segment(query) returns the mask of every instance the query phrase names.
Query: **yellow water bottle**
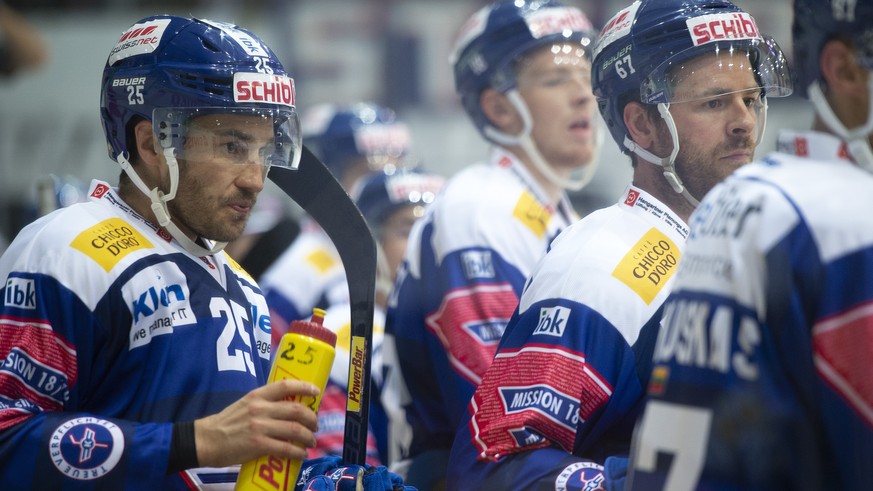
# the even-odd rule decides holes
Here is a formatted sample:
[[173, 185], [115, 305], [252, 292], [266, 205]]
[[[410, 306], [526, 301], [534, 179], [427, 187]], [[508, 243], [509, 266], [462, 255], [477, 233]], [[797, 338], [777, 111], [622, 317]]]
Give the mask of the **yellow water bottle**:
[[[336, 334], [323, 325], [325, 310], [315, 308], [310, 321], [292, 321], [289, 331], [280, 340], [268, 380], [269, 383], [284, 379], [295, 379], [309, 382], [319, 387], [321, 392], [316, 396], [292, 397], [291, 400], [298, 400], [317, 412], [331, 369], [335, 356]], [[268, 456], [263, 456], [242, 465], [234, 490], [239, 491], [293, 491], [300, 469], [301, 461]]]

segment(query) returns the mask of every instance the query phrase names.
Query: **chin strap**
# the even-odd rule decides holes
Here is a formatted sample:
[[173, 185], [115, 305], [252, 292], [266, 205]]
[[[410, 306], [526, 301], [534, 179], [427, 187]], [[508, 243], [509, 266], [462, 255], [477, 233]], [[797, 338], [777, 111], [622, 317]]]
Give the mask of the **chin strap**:
[[519, 113], [524, 126], [518, 135], [510, 135], [501, 131], [490, 125], [485, 126], [483, 131], [488, 139], [505, 146], [520, 146], [526, 153], [538, 171], [552, 184], [566, 190], [575, 191], [581, 190], [590, 182], [594, 175], [599, 161], [598, 157], [603, 139], [603, 130], [598, 124], [595, 128], [595, 140], [592, 150], [592, 159], [569, 177], [561, 176], [545, 159], [539, 151], [531, 136], [533, 122], [528, 109], [516, 88], [504, 93]]
[[695, 207], [699, 205], [699, 201], [693, 196], [689, 192], [682, 181], [675, 168], [675, 160], [679, 151], [678, 133], [673, 118], [669, 111], [669, 104], [660, 102], [657, 106], [660, 114], [667, 126], [672, 139], [673, 149], [670, 155], [665, 158], [658, 157], [640, 146], [626, 135], [623, 143], [626, 148], [646, 161], [663, 168], [663, 175], [674, 191], [682, 195], [688, 203]]
[[873, 129], [873, 70], [868, 77], [869, 104], [867, 121], [864, 125], [848, 130], [833, 111], [828, 103], [818, 82], [813, 82], [808, 88], [808, 96], [822, 120], [829, 129], [846, 143], [849, 152], [855, 162], [861, 167], [869, 172], [873, 172], [873, 154], [869, 142], [869, 136]]
[[171, 235], [185, 250], [198, 257], [212, 255], [224, 249], [226, 242], [215, 242], [212, 248], [208, 249], [200, 246], [183, 233], [171, 219], [168, 210], [167, 203], [175, 197], [178, 186], [178, 164], [173, 146], [164, 149], [163, 153], [169, 168], [171, 189], [169, 194], [165, 194], [156, 187], [150, 190], [138, 175], [129, 161], [123, 153], [117, 156], [117, 160], [122, 169], [138, 189], [151, 200], [151, 209], [160, 227], [165, 228]]

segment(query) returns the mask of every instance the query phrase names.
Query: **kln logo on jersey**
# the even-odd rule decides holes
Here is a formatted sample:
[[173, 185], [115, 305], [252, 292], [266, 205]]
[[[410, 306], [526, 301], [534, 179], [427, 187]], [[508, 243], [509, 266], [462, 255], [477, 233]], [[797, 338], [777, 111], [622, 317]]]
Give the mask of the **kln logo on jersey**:
[[123, 295], [131, 311], [133, 321], [130, 336], [130, 349], [147, 345], [154, 336], [172, 333], [176, 326], [196, 324], [197, 320], [190, 304], [190, 293], [185, 276], [177, 265], [170, 263], [160, 263], [139, 272], [133, 276], [123, 290]]

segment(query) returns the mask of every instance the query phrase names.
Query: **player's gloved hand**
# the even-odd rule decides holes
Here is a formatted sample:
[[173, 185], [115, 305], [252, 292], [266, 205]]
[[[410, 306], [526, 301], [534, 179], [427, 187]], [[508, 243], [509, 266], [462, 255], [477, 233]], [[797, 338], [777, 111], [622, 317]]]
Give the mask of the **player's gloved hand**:
[[376, 466], [343, 465], [341, 457], [335, 456], [327, 456], [319, 458], [308, 460], [303, 463], [295, 491], [416, 491], [414, 487], [404, 486], [402, 479], [397, 475], [389, 472], [385, 466]]
[[624, 489], [628, 470], [629, 460], [627, 456], [611, 456], [606, 459], [604, 463], [604, 474], [607, 480], [607, 484], [606, 489], [619, 491]]

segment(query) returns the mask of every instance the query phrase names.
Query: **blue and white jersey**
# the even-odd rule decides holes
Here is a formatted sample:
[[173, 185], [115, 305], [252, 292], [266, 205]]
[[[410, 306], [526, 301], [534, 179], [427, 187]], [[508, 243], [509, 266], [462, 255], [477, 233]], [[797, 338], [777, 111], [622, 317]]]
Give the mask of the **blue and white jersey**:
[[404, 261], [399, 270], [393, 293], [388, 306], [384, 354], [386, 367], [399, 369], [399, 373], [387, 373], [383, 397], [392, 398], [405, 408], [409, 431], [398, 435], [392, 422], [392, 442], [401, 445], [391, 462], [413, 456], [427, 449], [449, 449], [470, 397], [490, 364], [506, 324], [515, 308], [525, 280], [554, 237], [578, 218], [565, 195], [554, 207], [521, 162], [505, 149], [493, 148], [489, 163], [467, 167], [449, 180], [440, 194], [411, 232]]
[[89, 201], [63, 208], [25, 227], [0, 259], [0, 361], [0, 489], [88, 490], [92, 489], [165, 490], [196, 489], [197, 483], [235, 482], [235, 469], [198, 470], [166, 475], [173, 421], [189, 421], [218, 412], [267, 380], [270, 356], [270, 323], [266, 303], [256, 283], [223, 252], [207, 257], [192, 257], [162, 229], [156, 229], [128, 207], [106, 183], [93, 182]]
[[323, 308], [348, 302], [348, 291], [343, 264], [331, 240], [313, 219], [308, 218], [302, 223], [301, 232], [288, 248], [264, 273], [259, 281], [269, 306], [273, 321], [273, 348], [277, 346], [281, 336], [287, 332], [293, 320], [309, 320], [315, 307]]
[[818, 490], [822, 489], [873, 490], [873, 384], [873, 240], [873, 177], [848, 161], [844, 145], [831, 135], [808, 132], [780, 135], [779, 147], [809, 158], [783, 153], [772, 153], [759, 162], [741, 168], [707, 195], [690, 220], [691, 234], [672, 295], [665, 306], [661, 330], [655, 347], [649, 397], [635, 437], [630, 480], [632, 490]]
[[601, 466], [611, 455], [627, 456], [634, 422], [641, 407], [650, 366], [649, 361], [663, 302], [668, 296], [688, 232], [685, 222], [657, 199], [640, 189], [629, 185], [618, 204], [591, 213], [559, 236], [534, 271], [508, 326], [492, 364], [469, 403], [466, 424], [460, 425], [449, 463], [449, 489], [584, 489], [618, 489], [624, 468], [609, 468], [605, 475]]

